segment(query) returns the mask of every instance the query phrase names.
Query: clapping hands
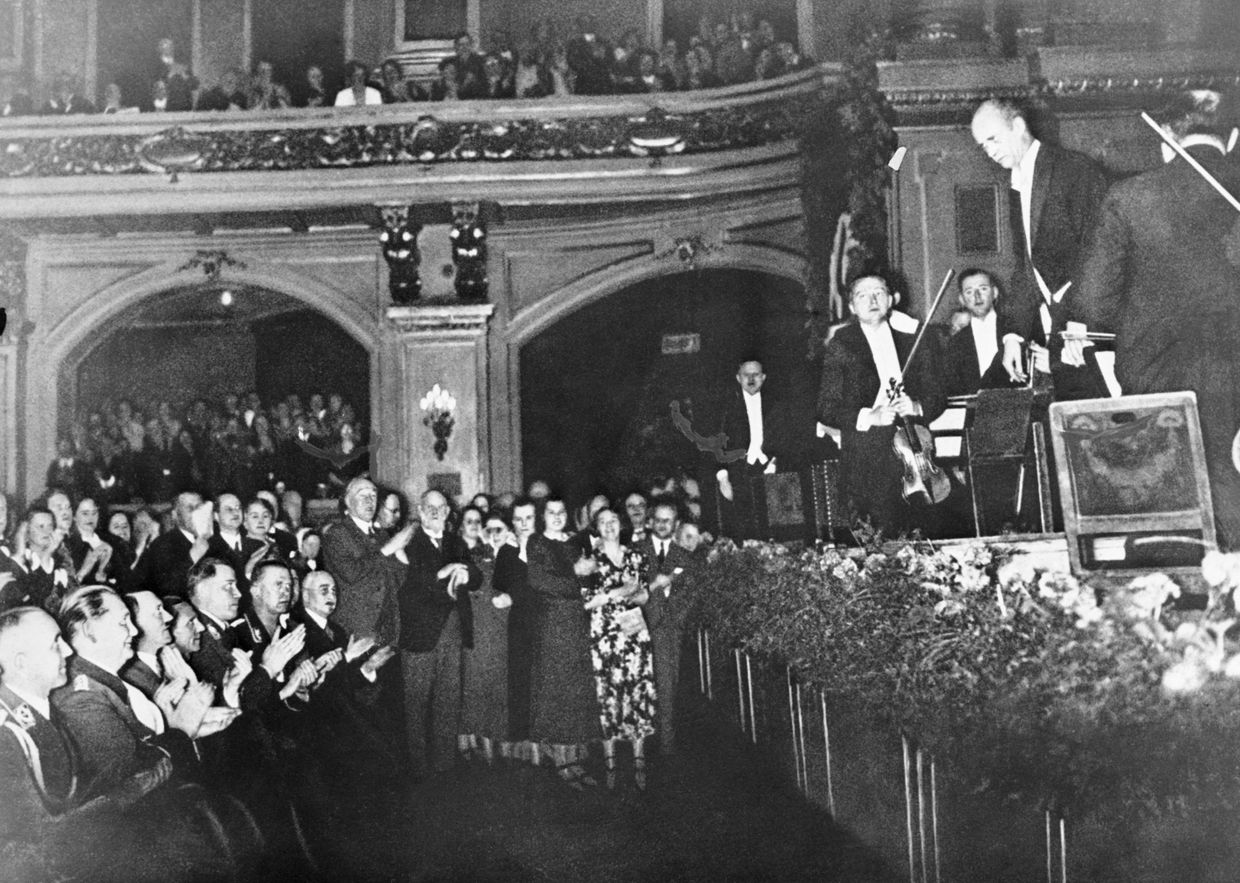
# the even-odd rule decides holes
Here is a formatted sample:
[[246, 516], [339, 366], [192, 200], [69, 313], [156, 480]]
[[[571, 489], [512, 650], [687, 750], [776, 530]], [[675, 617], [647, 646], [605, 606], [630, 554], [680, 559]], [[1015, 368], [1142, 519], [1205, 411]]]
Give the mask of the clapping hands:
[[304, 649], [305, 639], [305, 627], [303, 623], [274, 641], [263, 651], [261, 665], [273, 679], [277, 678], [293, 658]]

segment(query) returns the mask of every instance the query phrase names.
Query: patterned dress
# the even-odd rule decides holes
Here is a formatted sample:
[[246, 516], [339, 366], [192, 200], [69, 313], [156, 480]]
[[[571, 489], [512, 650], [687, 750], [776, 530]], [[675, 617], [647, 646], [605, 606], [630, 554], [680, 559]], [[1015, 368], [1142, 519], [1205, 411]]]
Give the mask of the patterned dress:
[[[630, 637], [621, 630], [617, 617], [622, 611], [637, 605], [627, 602], [609, 601], [602, 606], [589, 612], [592, 658], [604, 740], [619, 739], [635, 741], [653, 733], [656, 695], [654, 686], [651, 637], [646, 629]], [[590, 585], [581, 590], [586, 601], [619, 587], [627, 580], [636, 579], [644, 586], [645, 558], [640, 552], [625, 548], [623, 554], [623, 565], [617, 567], [600, 548], [593, 555], [599, 567]]]

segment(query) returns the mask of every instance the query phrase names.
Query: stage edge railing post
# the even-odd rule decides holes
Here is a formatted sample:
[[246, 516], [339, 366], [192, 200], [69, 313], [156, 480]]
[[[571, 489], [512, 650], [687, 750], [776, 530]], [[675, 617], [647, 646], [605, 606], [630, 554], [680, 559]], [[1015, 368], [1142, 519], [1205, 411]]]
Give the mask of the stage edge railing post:
[[704, 647], [704, 651], [706, 662], [706, 690], [708, 699], [713, 700], [713, 688], [712, 667], [710, 641], [708, 630], [703, 630]]
[[789, 730], [792, 743], [792, 756], [794, 764], [794, 773], [798, 790], [803, 790], [796, 724], [795, 702], [793, 696], [792, 672], [790, 666], [785, 666], [786, 674], [786, 689], [788, 704], [790, 726]]
[[928, 883], [926, 855], [927, 851], [926, 824], [926, 802], [924, 784], [924, 762], [925, 752], [918, 746], [916, 753], [917, 794], [918, 810], [918, 828], [920, 851], [921, 879], [922, 883]]
[[826, 767], [827, 793], [828, 810], [834, 819], [836, 816], [836, 809], [834, 801], [831, 752], [828, 719], [825, 691], [819, 691], [824, 738], [824, 747]]
[[810, 789], [808, 775], [808, 766], [805, 742], [805, 733], [802, 692], [802, 684], [798, 681], [796, 685], [796, 729], [799, 746], [800, 770], [804, 793], [809, 797]]
[[746, 732], [747, 719], [745, 708], [745, 688], [744, 679], [741, 661], [741, 650], [737, 647], [734, 651], [734, 656], [736, 665], [738, 700], [740, 726], [743, 734]]
[[902, 733], [902, 747], [905, 797], [906, 803], [906, 819], [907, 853], [909, 868], [909, 883], [916, 883], [916, 868], [913, 823], [912, 791], [910, 749], [908, 737]]
[[756, 711], [754, 701], [754, 695], [752, 671], [751, 658], [746, 651], [745, 658], [746, 679], [748, 690], [749, 711], [750, 715], [750, 730], [752, 743], [756, 745], [758, 742], [758, 735], [756, 729]]
[[930, 762], [931, 811], [933, 841], [934, 871], [935, 883], [940, 883], [940, 850], [938, 828], [937, 778], [935, 760], [932, 755]]
[[705, 662], [703, 648], [703, 642], [704, 630], [699, 628], [696, 635], [697, 651], [699, 666], [699, 690], [702, 695], [706, 695], [706, 685]]

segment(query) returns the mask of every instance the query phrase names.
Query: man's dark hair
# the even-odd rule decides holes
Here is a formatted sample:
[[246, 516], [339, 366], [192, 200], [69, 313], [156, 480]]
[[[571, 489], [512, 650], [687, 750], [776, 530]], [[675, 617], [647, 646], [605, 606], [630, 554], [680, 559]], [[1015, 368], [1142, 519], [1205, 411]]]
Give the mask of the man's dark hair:
[[187, 577], [187, 597], [192, 603], [196, 595], [197, 588], [202, 582], [214, 578], [222, 567], [232, 568], [231, 564], [217, 557], [206, 556], [190, 567]]
[[60, 626], [66, 637], [70, 639], [79, 632], [85, 622], [99, 618], [102, 614], [105, 597], [117, 595], [114, 590], [103, 586], [89, 586], [76, 590], [65, 598], [61, 605], [58, 618]]
[[1151, 112], [1151, 116], [1161, 125], [1169, 127], [1178, 138], [1199, 134], [1226, 139], [1228, 127], [1219, 121], [1220, 93], [1210, 90], [1192, 90], [1173, 95], [1160, 107]]
[[957, 277], [957, 285], [958, 293], [963, 293], [963, 287], [965, 279], [973, 276], [980, 275], [985, 275], [993, 288], [996, 289], [996, 294], [1001, 293], [1002, 288], [996, 276], [993, 272], [982, 268], [972, 267], [968, 267], [961, 271]]
[[263, 574], [272, 569], [281, 569], [292, 579], [292, 571], [288, 564], [282, 560], [274, 558], [266, 558], [259, 561], [254, 567], [250, 579], [251, 590], [259, 583]]
[[51, 510], [45, 506], [41, 505], [32, 505], [25, 513], [23, 520], [28, 524], [34, 516], [42, 514], [49, 516], [55, 524], [55, 517]]

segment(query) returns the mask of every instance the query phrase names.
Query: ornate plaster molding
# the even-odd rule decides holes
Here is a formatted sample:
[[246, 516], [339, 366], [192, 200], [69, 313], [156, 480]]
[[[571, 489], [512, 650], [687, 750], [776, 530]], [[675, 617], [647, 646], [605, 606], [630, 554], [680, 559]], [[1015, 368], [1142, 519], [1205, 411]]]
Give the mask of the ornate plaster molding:
[[430, 340], [473, 340], [484, 335], [495, 308], [494, 303], [472, 304], [447, 303], [388, 307], [386, 313], [389, 323], [404, 336]]

